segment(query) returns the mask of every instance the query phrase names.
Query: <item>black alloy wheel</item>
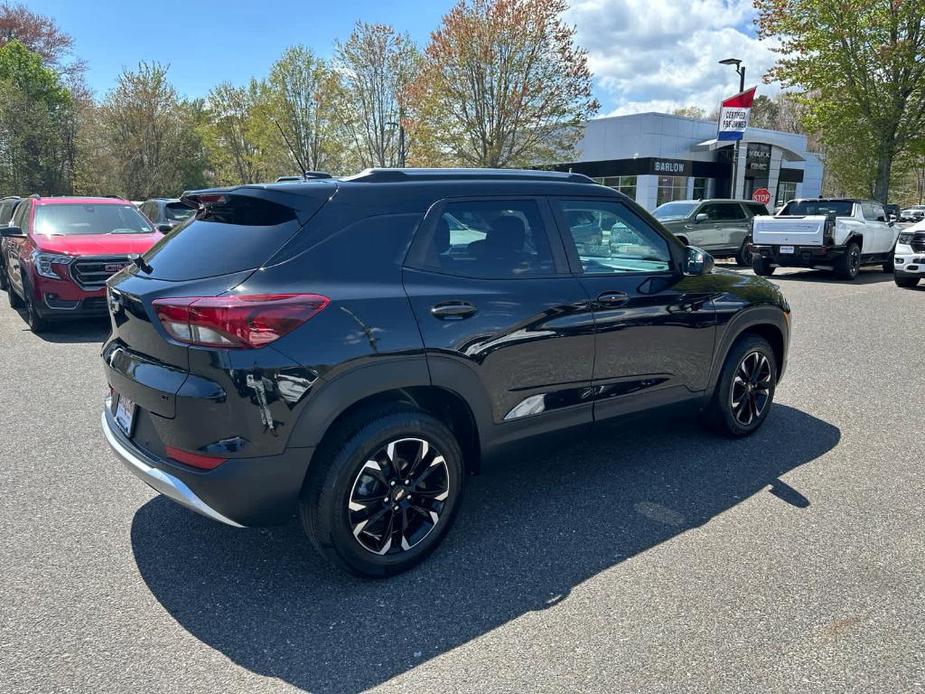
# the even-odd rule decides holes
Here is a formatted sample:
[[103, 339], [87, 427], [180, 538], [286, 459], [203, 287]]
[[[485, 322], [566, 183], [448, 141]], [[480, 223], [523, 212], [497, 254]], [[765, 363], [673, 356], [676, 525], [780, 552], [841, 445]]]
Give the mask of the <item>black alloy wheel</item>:
[[303, 527], [314, 547], [327, 559], [345, 571], [367, 577], [385, 577], [407, 570], [428, 556], [439, 544], [451, 526], [462, 498], [464, 469], [462, 452], [454, 434], [443, 421], [407, 403], [392, 403], [363, 409], [336, 425], [312, 457], [299, 505]]
[[745, 334], [731, 347], [727, 355], [712, 398], [705, 412], [707, 422], [716, 432], [733, 437], [747, 436], [758, 430], [770, 412], [776, 388], [778, 370], [777, 359], [773, 350], [767, 340], [755, 334]]
[[836, 272], [838, 277], [845, 280], [854, 280], [857, 276], [860, 270], [861, 264], [861, 248], [855, 243], [850, 243], [844, 256], [840, 257]]
[[47, 327], [47, 321], [39, 315], [34, 304], [34, 301], [30, 287], [24, 283], [23, 287], [25, 295], [23, 302], [25, 315], [25, 319], [30, 329], [34, 333], [38, 333], [44, 331]]
[[771, 393], [773, 373], [769, 358], [759, 351], [752, 351], [745, 355], [741, 360], [733, 378], [730, 390], [730, 406], [734, 417], [741, 426], [748, 427], [760, 418], [771, 399]]
[[753, 255], [751, 251], [751, 245], [750, 241], [747, 237], [743, 242], [735, 257], [736, 265], [744, 267], [749, 267], [753, 265]]
[[395, 554], [410, 550], [426, 538], [439, 522], [450, 493], [450, 473], [443, 455], [423, 438], [402, 438], [387, 443], [365, 462], [355, 479], [348, 503], [349, 522], [354, 536], [362, 548], [377, 555]]

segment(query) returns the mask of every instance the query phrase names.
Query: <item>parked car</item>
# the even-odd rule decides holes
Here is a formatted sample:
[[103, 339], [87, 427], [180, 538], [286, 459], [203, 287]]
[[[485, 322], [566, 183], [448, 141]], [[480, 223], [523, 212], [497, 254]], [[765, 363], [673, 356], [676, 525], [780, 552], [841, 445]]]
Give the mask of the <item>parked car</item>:
[[15, 308], [23, 307], [30, 328], [37, 333], [54, 321], [106, 314], [105, 281], [127, 264], [130, 256], [144, 252], [163, 237], [128, 200], [113, 198], [31, 196], [22, 200], [16, 209], [10, 226], [0, 229], [0, 271], [7, 282], [10, 305]]
[[[762, 279], [714, 269], [710, 255], [682, 244], [629, 198], [581, 175], [528, 170], [368, 170], [354, 177], [190, 192], [182, 198], [199, 209], [195, 218], [108, 282], [112, 333], [101, 354], [111, 394], [101, 418], [107, 440], [131, 472], [172, 500], [233, 527], [287, 522], [296, 511], [318, 551], [349, 572], [377, 576], [399, 572], [421, 560], [439, 544], [458, 509], [466, 474], [535, 440], [672, 403], [701, 407], [716, 430], [733, 437], [750, 435], [765, 421], [786, 362], [791, 312], [779, 289]], [[601, 220], [597, 235], [588, 233], [586, 218]]]
[[925, 219], [899, 233], [894, 256], [894, 279], [897, 286], [904, 288], [915, 288], [925, 273]]
[[771, 275], [777, 267], [807, 267], [833, 270], [840, 279], [853, 280], [863, 265], [881, 265], [884, 272], [893, 273], [893, 253], [899, 231], [894, 222], [888, 221], [882, 204], [865, 200], [818, 198], [790, 201], [779, 215], [754, 217], [752, 235], [753, 267], [756, 274], [764, 276]]
[[685, 244], [701, 248], [717, 258], [734, 257], [739, 265], [745, 266], [752, 265], [748, 239], [751, 220], [755, 215], [768, 215], [768, 210], [764, 205], [753, 201], [717, 199], [676, 201], [665, 203], [655, 209], [652, 215]]
[[18, 196], [7, 196], [0, 199], [0, 228], [8, 225], [15, 209], [21, 198]]
[[[21, 199], [19, 196], [8, 196], [0, 199], [0, 228], [8, 226], [17, 205]], [[0, 290], [7, 290], [7, 285], [5, 274], [0, 269]], [[2, 239], [0, 239], [0, 247], [2, 247]], [[2, 260], [2, 255], [0, 255], [0, 260]]]
[[900, 221], [907, 222], [917, 222], [925, 219], [925, 206], [921, 205], [917, 205], [901, 210], [900, 215]]
[[192, 217], [195, 211], [176, 198], [154, 198], [146, 201], [140, 205], [139, 209], [161, 232], [165, 233], [170, 231], [176, 226]]

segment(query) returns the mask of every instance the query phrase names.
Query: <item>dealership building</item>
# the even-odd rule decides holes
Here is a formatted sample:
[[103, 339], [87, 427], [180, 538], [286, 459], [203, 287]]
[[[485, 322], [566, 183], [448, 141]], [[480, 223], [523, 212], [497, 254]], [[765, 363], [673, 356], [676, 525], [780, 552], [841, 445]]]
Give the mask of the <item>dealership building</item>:
[[[588, 122], [578, 147], [579, 155], [576, 161], [560, 164], [556, 168], [585, 174], [628, 195], [649, 211], [671, 200], [730, 197], [735, 145], [731, 141], [717, 141], [717, 123], [662, 113], [643, 113], [597, 119]], [[821, 193], [823, 168], [822, 159], [807, 150], [807, 139], [805, 135], [748, 127], [740, 144], [737, 171], [739, 197], [751, 198], [755, 190], [769, 190], [772, 204], [777, 205], [797, 197], [816, 197]]]

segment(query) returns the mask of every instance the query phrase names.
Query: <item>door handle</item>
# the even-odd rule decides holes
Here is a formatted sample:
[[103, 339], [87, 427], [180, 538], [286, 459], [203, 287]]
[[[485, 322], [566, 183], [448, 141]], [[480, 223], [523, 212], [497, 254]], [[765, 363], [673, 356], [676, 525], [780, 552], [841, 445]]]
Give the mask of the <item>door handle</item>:
[[466, 318], [475, 314], [477, 310], [476, 306], [468, 302], [462, 301], [450, 301], [434, 305], [430, 310], [432, 315], [437, 318], [443, 320], [460, 320]]
[[598, 303], [607, 307], [618, 307], [627, 303], [630, 298], [627, 293], [620, 291], [614, 291], [612, 292], [605, 292], [600, 294], [597, 299]]

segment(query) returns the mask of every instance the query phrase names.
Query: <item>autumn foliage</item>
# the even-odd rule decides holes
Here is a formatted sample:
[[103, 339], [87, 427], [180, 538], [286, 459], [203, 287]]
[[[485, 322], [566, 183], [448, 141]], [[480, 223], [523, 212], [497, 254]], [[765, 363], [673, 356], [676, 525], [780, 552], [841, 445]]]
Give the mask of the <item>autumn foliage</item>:
[[409, 102], [413, 105], [412, 154], [417, 163], [432, 165], [461, 164], [470, 166], [507, 167], [567, 160], [572, 154], [583, 123], [600, 108], [592, 93], [592, 79], [585, 52], [574, 44], [575, 29], [562, 22], [561, 15], [567, 8], [567, 0], [460, 0], [445, 17], [425, 50], [421, 73], [409, 91]]

